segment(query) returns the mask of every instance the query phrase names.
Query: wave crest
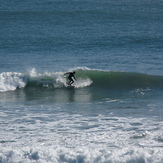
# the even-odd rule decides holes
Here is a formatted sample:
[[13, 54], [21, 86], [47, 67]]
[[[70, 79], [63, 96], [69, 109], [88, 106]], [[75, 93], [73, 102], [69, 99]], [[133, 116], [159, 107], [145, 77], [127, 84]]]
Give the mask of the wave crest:
[[[74, 84], [75, 88], [81, 88], [85, 87], [90, 86], [94, 88], [107, 89], [120, 89], [151, 88], [157, 88], [162, 89], [163, 87], [163, 76], [161, 76], [149, 75], [140, 73], [122, 72], [107, 71], [90, 69], [86, 68], [79, 68], [79, 67], [75, 69], [72, 69], [76, 71], [77, 82], [76, 80]], [[64, 88], [68, 85], [66, 83], [68, 82], [66, 76], [64, 76], [64, 72], [49, 72], [39, 73], [35, 70], [37, 69], [32, 69], [32, 70], [26, 73], [10, 72], [4, 72], [0, 74], [0, 92], [11, 91], [12, 91], [18, 88], [31, 87], [37, 87], [60, 88]]]

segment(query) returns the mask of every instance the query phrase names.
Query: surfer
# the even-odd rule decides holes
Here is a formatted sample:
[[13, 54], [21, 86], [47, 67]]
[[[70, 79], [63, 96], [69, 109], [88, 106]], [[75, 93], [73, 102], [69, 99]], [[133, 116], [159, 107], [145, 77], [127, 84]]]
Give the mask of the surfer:
[[68, 72], [63, 75], [65, 75], [69, 74], [68, 78], [69, 80], [68, 85], [70, 85], [70, 87], [72, 83], [74, 83], [73, 77], [76, 81], [77, 80], [75, 76], [76, 71], [75, 73], [75, 71], [71, 72]]

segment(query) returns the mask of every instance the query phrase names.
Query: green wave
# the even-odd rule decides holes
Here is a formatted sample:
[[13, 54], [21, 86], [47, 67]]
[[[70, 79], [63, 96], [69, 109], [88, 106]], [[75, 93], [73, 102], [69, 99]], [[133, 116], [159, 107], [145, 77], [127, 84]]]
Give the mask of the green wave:
[[93, 82], [92, 86], [97, 87], [101, 87], [108, 89], [124, 89], [141, 88], [158, 88], [162, 89], [163, 87], [163, 76], [150, 75], [141, 73], [125, 72], [104, 71], [98, 70], [87, 70], [79, 69], [78, 71], [77, 69], [77, 74], [82, 78], [88, 78], [92, 80]]
[[[141, 73], [128, 72], [108, 71], [98, 70], [83, 68], [77, 68], [72, 71], [76, 70], [76, 75], [77, 81], [75, 81], [73, 85], [77, 88], [87, 88], [87, 87], [95, 89], [99, 89], [112, 90], [110, 89], [119, 90], [129, 90], [142, 88], [145, 89], [147, 88], [152, 89], [156, 89], [163, 90], [163, 76], [154, 75], [150, 75]], [[0, 92], [2, 92], [14, 90], [18, 88], [27, 88], [31, 87], [40, 88], [46, 88], [53, 89], [66, 88], [67, 86], [68, 79], [67, 78], [64, 74], [66, 72], [52, 72], [38, 73], [34, 71], [35, 72], [27, 73], [16, 73], [11, 72], [7, 73], [1, 73], [0, 75], [1, 83], [0, 88]]]
[[[126, 89], [145, 88], [154, 88], [163, 89], [163, 76], [154, 75], [150, 75], [141, 73], [128, 72], [110, 71], [97, 70], [89, 69], [77, 68], [79, 69], [75, 69], [76, 73], [77, 80], [74, 84], [76, 88], [80, 88], [80, 85], [86, 87], [100, 88], [109, 89]], [[49, 72], [47, 76], [47, 74], [36, 75], [35, 77], [29, 77], [27, 84], [27, 86], [35, 86], [61, 88], [66, 87], [66, 83], [67, 81], [64, 75], [65, 72]], [[87, 84], [81, 84], [88, 80], [92, 81]]]

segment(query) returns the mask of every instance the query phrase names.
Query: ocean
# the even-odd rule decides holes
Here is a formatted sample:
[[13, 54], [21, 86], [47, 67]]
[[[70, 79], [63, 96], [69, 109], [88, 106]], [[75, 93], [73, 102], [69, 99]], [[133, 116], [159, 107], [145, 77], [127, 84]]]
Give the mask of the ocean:
[[[0, 11], [0, 163], [163, 163], [163, 16], [163, 4], [162, 0], [113, 0], [33, 0], [29, 1], [25, 0], [1, 0]], [[68, 78], [64, 73], [75, 71], [77, 80], [73, 83], [74, 87], [67, 87]]]

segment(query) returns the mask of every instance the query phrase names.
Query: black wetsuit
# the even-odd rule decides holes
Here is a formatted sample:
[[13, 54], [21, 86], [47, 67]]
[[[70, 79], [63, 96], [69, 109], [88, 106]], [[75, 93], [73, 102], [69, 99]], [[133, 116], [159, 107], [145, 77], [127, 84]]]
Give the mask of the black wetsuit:
[[73, 73], [69, 73], [68, 79], [71, 81], [73, 81], [74, 75]]
[[73, 77], [76, 81], [76, 79], [73, 72], [70, 72], [65, 74], [69, 74], [68, 79], [71, 80], [67, 83], [70, 85], [73, 83], [74, 83]]

